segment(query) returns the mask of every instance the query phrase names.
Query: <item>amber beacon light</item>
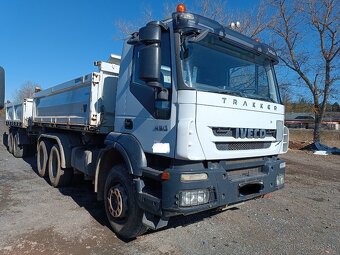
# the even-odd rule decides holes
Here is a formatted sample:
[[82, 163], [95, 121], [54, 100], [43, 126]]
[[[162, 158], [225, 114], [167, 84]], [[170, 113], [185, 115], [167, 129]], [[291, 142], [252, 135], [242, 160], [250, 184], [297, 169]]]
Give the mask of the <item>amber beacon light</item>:
[[177, 12], [186, 12], [186, 6], [183, 4], [178, 4], [177, 7]]

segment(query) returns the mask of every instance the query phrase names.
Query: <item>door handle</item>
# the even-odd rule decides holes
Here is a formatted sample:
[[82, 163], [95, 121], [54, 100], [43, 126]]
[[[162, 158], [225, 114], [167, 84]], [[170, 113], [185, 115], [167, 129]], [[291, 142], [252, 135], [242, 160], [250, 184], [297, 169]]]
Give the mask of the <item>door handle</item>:
[[125, 119], [124, 124], [125, 129], [131, 129], [129, 130], [133, 129], [133, 120], [131, 119]]

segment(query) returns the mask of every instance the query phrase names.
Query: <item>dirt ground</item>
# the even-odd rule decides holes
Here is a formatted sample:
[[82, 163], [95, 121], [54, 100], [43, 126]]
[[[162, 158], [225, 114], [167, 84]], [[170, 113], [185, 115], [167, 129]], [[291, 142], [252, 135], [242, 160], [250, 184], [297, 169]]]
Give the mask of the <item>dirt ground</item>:
[[[167, 228], [157, 231], [151, 231], [132, 241], [126, 242], [117, 238], [108, 226], [102, 204], [97, 201], [91, 183], [81, 182], [71, 187], [58, 189], [53, 188], [35, 173], [35, 158], [15, 159], [0, 142], [0, 254], [161, 254], [310, 254], [340, 254], [340, 155], [316, 156], [309, 152], [301, 151], [292, 151], [282, 156], [287, 162], [286, 187], [274, 193], [271, 198], [252, 200], [234, 209], [219, 213], [207, 212], [192, 216], [173, 218]], [[4, 132], [4, 122], [0, 119], [0, 133]]]

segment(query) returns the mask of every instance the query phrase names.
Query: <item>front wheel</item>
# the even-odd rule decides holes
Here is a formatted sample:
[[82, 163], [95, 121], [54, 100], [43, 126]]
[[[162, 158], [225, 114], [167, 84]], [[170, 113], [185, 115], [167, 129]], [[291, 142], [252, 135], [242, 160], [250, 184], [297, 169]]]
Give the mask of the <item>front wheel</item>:
[[146, 232], [147, 227], [142, 224], [143, 212], [138, 206], [136, 196], [134, 189], [132, 176], [127, 171], [124, 165], [117, 165], [111, 169], [106, 180], [104, 193], [105, 195], [105, 209], [107, 217], [115, 233], [120, 237], [127, 239], [132, 239]]

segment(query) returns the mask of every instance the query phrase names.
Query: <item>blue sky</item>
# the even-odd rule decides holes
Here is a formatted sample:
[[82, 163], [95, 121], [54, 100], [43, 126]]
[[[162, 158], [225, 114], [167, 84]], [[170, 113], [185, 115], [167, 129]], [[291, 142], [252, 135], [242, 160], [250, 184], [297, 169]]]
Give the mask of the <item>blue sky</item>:
[[[31, 81], [37, 83], [46, 88], [96, 70], [92, 63], [97, 60], [106, 60], [111, 53], [120, 54], [122, 47], [122, 40], [118, 40], [122, 36], [116, 25], [118, 20], [123, 20], [135, 22], [140, 21], [145, 8], [152, 7], [154, 17], [162, 18], [164, 7], [164, 1], [154, 0], [134, 1], [128, 0], [7, 0], [0, 0], [0, 65], [4, 67], [6, 72], [6, 99], [12, 99], [15, 95], [15, 91], [26, 81]], [[231, 10], [250, 6], [253, 1], [244, 0], [227, 3]], [[185, 1], [189, 10], [193, 5], [192, 1]]]

